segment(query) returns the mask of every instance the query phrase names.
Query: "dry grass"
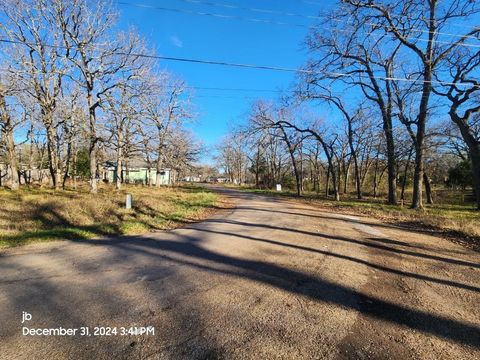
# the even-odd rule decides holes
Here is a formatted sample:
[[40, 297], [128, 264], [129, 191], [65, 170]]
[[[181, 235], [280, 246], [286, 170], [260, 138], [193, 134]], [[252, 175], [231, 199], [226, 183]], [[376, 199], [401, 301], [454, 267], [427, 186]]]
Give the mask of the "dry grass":
[[[34, 241], [61, 239], [85, 239], [108, 235], [125, 234], [140, 234], [150, 231], [173, 228], [185, 223], [196, 221], [203, 218], [216, 209], [219, 201], [218, 196], [205, 189], [192, 187], [171, 187], [154, 188], [130, 186], [118, 192], [112, 187], [103, 185], [96, 195], [89, 194], [86, 188], [75, 191], [54, 191], [45, 189], [23, 188], [17, 192], [0, 189], [0, 247], [18, 246]], [[129, 210], [124, 209], [126, 192], [133, 194], [133, 208]]]

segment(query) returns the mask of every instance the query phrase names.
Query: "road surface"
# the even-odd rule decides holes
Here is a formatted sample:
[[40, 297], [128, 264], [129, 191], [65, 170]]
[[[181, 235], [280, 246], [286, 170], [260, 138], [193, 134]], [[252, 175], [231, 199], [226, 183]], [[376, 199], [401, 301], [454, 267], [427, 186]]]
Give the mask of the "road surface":
[[[227, 191], [236, 206], [205, 221], [176, 230], [135, 237], [45, 243], [1, 251], [0, 256], [0, 359], [365, 359], [480, 359], [480, 273], [479, 254], [442, 239], [403, 230], [367, 218], [333, 214], [296, 202], [253, 194]], [[24, 330], [60, 329], [78, 329], [75, 336], [22, 335]], [[118, 332], [149, 326], [154, 329], [154, 335], [122, 335]], [[99, 333], [117, 330], [117, 335], [92, 336], [96, 326]], [[81, 327], [89, 327], [90, 336], [78, 336]], [[22, 311], [31, 314], [31, 320], [22, 323]]]

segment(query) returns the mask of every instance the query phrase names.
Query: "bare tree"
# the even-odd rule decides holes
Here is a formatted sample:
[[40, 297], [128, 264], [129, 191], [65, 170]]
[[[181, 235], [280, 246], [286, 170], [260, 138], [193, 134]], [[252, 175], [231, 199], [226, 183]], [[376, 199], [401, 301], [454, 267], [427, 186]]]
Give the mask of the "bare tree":
[[269, 129], [273, 128], [279, 130], [272, 135], [279, 137], [284, 143], [289, 154], [294, 175], [297, 195], [301, 197], [302, 191], [301, 170], [299, 167], [299, 163], [297, 160], [296, 155], [302, 141], [301, 137], [298, 136], [298, 132], [294, 131], [289, 127], [284, 127], [282, 123], [277, 122], [282, 119], [288, 122], [292, 115], [286, 107], [282, 106], [278, 109], [272, 109], [273, 106], [259, 100], [253, 107], [250, 122], [251, 126], [250, 131], [262, 133]]
[[343, 3], [349, 6], [348, 10], [362, 19], [364, 25], [375, 28], [377, 32], [387, 32], [405, 49], [420, 62], [419, 68], [411, 70], [412, 78], [422, 83], [416, 118], [413, 120], [416, 127], [414, 184], [413, 191], [412, 208], [417, 209], [423, 207], [422, 194], [422, 186], [424, 167], [425, 140], [430, 101], [435, 73], [445, 59], [456, 49], [464, 44], [467, 39], [480, 33], [480, 28], [474, 28], [451, 42], [444, 43], [438, 40], [440, 31], [459, 18], [465, 18], [477, 15], [480, 9], [475, 2], [463, 0], [455, 0], [445, 3], [438, 0], [407, 0], [400, 2], [396, 1], [352, 0], [343, 0]]
[[67, 181], [70, 177], [73, 179], [73, 185], [76, 189], [76, 173], [78, 150], [79, 143], [85, 121], [85, 116], [83, 104], [80, 100], [81, 95], [77, 88], [65, 95], [60, 100], [58, 115], [61, 117], [61, 132], [57, 132], [57, 139], [58, 149], [57, 156], [60, 160], [63, 170], [63, 175], [62, 188], [65, 189]]
[[18, 165], [15, 149], [14, 134], [15, 127], [19, 125], [19, 124], [13, 117], [11, 108], [7, 105], [7, 98], [11, 93], [11, 84], [6, 83], [0, 79], [0, 127], [1, 139], [4, 142], [6, 150], [6, 155], [11, 174], [10, 181], [10, 188], [13, 190], [18, 190], [19, 186]]
[[198, 160], [199, 156], [203, 150], [202, 144], [195, 138], [194, 134], [180, 127], [177, 127], [172, 130], [165, 148], [165, 163], [170, 169], [174, 170], [173, 174], [184, 174], [189, 171], [191, 171], [194, 165]]
[[[362, 110], [361, 106], [353, 110], [348, 109], [341, 97], [332, 93], [331, 89], [329, 89], [323, 86], [319, 85], [320, 91], [313, 94], [308, 95], [308, 99], [318, 99], [323, 100], [335, 107], [341, 114], [346, 123], [348, 144], [350, 152], [350, 156], [353, 161], [354, 167], [357, 198], [362, 199], [361, 184], [361, 179], [360, 168], [355, 141], [356, 143], [355, 135], [358, 133], [355, 128], [355, 123], [362, 115]], [[347, 185], [348, 171], [345, 171], [345, 189]]]
[[[139, 139], [140, 143], [136, 144], [135, 137], [143, 135], [141, 120], [142, 110], [141, 105], [139, 100], [145, 88], [141, 81], [135, 81], [131, 79], [105, 93], [106, 100], [102, 106], [105, 112], [109, 114], [105, 125], [106, 129], [109, 134], [107, 145], [113, 148], [115, 152], [116, 162], [116, 177], [115, 181], [117, 190], [121, 189], [123, 167], [128, 161], [128, 157], [141, 150], [138, 148], [143, 144], [144, 138]], [[138, 78], [142, 75], [139, 73]]]
[[249, 168], [248, 163], [249, 158], [248, 153], [250, 137], [243, 129], [234, 129], [222, 139], [220, 143], [216, 147], [216, 154], [214, 158], [216, 161], [219, 168], [223, 169], [223, 172], [230, 182], [237, 184], [242, 184], [246, 183]]
[[41, 119], [46, 131], [49, 166], [53, 188], [58, 189], [60, 185], [61, 171], [60, 161], [56, 151], [58, 147], [56, 136], [58, 124], [55, 118], [57, 103], [62, 91], [62, 81], [67, 69], [62, 59], [66, 56], [66, 52], [61, 46], [61, 38], [55, 28], [55, 23], [48, 11], [49, 5], [48, 1], [34, 0], [23, 1], [15, 0], [8, 0], [2, 4], [2, 10], [8, 20], [2, 28], [9, 40], [11, 47], [9, 54], [13, 60], [9, 65], [10, 73], [15, 76], [18, 83], [38, 104], [41, 109]]
[[[480, 99], [480, 82], [479, 78], [480, 70], [480, 51], [472, 51], [469, 49], [458, 49], [452, 56], [448, 58], [448, 74], [447, 81], [448, 85], [434, 89], [435, 93], [447, 99], [450, 103], [448, 112], [451, 120], [458, 128], [462, 138], [468, 149], [468, 154], [472, 162], [474, 184], [475, 188], [477, 209], [480, 209]], [[451, 144], [456, 145], [457, 153], [462, 154], [462, 150], [454, 140]], [[438, 74], [437, 79], [446, 79]]]
[[[296, 158], [296, 154], [297, 150], [301, 144], [302, 140], [297, 134], [293, 133], [289, 134], [287, 129], [282, 124], [278, 124], [278, 128], [281, 134], [281, 139], [284, 141], [290, 156], [295, 178], [297, 196], [301, 196], [302, 192], [302, 181], [301, 170], [299, 169], [299, 165]], [[284, 118], [284, 114], [282, 114], [282, 118]]]
[[281, 130], [282, 129], [288, 129], [296, 131], [304, 137], [312, 137], [319, 142], [327, 159], [329, 167], [329, 172], [332, 176], [334, 191], [334, 197], [337, 202], [340, 198], [339, 193], [339, 178], [336, 167], [338, 158], [338, 155], [335, 149], [338, 137], [338, 135], [326, 136], [325, 131], [321, 131], [320, 121], [314, 121], [306, 125], [306, 121], [301, 121], [297, 115], [287, 117], [283, 116], [274, 116], [265, 111], [261, 111], [257, 115], [251, 118], [254, 120], [253, 129], [262, 130], [268, 128]]
[[[98, 114], [104, 94], [136, 76], [136, 70], [144, 64], [138, 61], [139, 55], [145, 52], [143, 42], [133, 32], [121, 33], [114, 39], [109, 36], [111, 29], [115, 23], [116, 15], [110, 6], [109, 2], [103, 0], [96, 2], [94, 6], [86, 0], [74, 0], [67, 2], [60, 0], [54, 0], [53, 12], [63, 40], [63, 45], [67, 52], [66, 58], [79, 70], [70, 77], [83, 88], [88, 109], [89, 152], [90, 170], [90, 191], [93, 193], [97, 192], [97, 150], [98, 144], [101, 139], [97, 130]], [[121, 72], [123, 76], [115, 76]]]
[[[361, 32], [367, 21], [344, 9], [339, 9], [332, 13], [329, 19], [315, 28], [307, 38], [306, 42], [309, 49], [316, 57], [308, 62], [303, 73], [299, 91], [302, 98], [315, 98], [318, 93], [322, 93], [324, 89], [333, 87], [335, 83], [339, 82], [346, 86], [359, 88], [366, 99], [374, 103], [377, 107], [382, 121], [387, 150], [388, 176], [388, 203], [397, 204], [396, 182], [395, 141], [393, 134], [393, 96], [391, 88], [394, 62], [399, 48], [383, 46], [380, 40], [371, 36], [371, 31]], [[326, 26], [334, 30], [331, 32], [326, 32], [322, 29]]]
[[156, 186], [160, 186], [160, 178], [165, 162], [165, 153], [168, 137], [171, 136], [173, 129], [193, 117], [190, 109], [190, 105], [185, 83], [181, 80], [176, 79], [165, 73], [155, 75], [150, 75], [151, 79], [150, 90], [146, 92], [140, 101], [145, 112], [145, 117], [154, 129], [157, 135], [154, 139], [156, 156]]

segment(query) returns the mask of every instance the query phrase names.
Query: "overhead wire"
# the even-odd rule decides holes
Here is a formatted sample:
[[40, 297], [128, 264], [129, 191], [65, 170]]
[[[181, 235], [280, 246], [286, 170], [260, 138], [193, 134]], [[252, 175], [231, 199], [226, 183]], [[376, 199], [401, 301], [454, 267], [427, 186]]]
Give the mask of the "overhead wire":
[[153, 9], [162, 11], [180, 13], [192, 15], [204, 16], [225, 19], [229, 19], [245, 21], [260, 23], [268, 24], [272, 24], [284, 26], [292, 26], [296, 27], [309, 28], [310, 26], [302, 24], [285, 23], [285, 22], [254, 18], [240, 16], [234, 15], [228, 15], [215, 13], [196, 11], [191, 10], [151, 5], [119, 1], [118, 3], [123, 5], [127, 5], [136, 7]]
[[175, 0], [180, 1], [187, 3], [191, 3], [195, 4], [206, 5], [216, 7], [220, 7], [230, 9], [242, 10], [247, 11], [268, 14], [280, 15], [283, 16], [296, 17], [313, 20], [320, 20], [325, 18], [325, 16], [319, 16], [307, 15], [295, 13], [285, 12], [277, 10], [260, 8], [254, 8], [235, 5], [208, 1], [196, 0]]
[[[223, 61], [207, 60], [192, 58], [175, 57], [149, 54], [116, 52], [117, 55], [154, 59], [179, 62], [221, 66], [263, 70], [269, 70], [274, 71], [295, 73], [300, 74], [321, 75], [325, 75], [336, 78], [346, 77], [355, 78], [358, 76], [365, 78], [369, 77], [357, 74], [356, 76], [348, 73], [301, 69], [276, 66], [262, 65], [242, 63], [238, 63]], [[399, 81], [413, 83], [426, 83], [455, 86], [469, 86], [469, 84], [462, 84], [432, 80], [413, 79], [394, 77], [378, 76], [374, 76], [375, 79], [389, 81]], [[25, 44], [24, 42], [7, 39], [0, 39], [0, 42], [21, 44]], [[42, 44], [44, 47], [51, 47], [69, 49], [69, 47], [58, 45]], [[29, 45], [33, 45], [32, 43], [28, 43]]]
[[[288, 26], [310, 28], [311, 25], [289, 23], [266, 19], [262, 19], [246, 17], [241, 16], [202, 12], [161, 6], [138, 3], [134, 3], [126, 1], [118, 1], [118, 4], [130, 6], [155, 9], [162, 11], [167, 11], [190, 14], [191, 15], [208, 16], [226, 19], [231, 19], [261, 23]], [[298, 17], [313, 20], [330, 20], [342, 23], [345, 21], [338, 19], [331, 19], [331, 17], [323, 15], [319, 15], [315, 16], [284, 12], [270, 9], [253, 8], [201, 0], [176, 0], [188, 3], [201, 4], [210, 6], [250, 11], [252, 12], [274, 14], [293, 17]], [[478, 37], [471, 35], [467, 35], [437, 31], [435, 31], [435, 34], [463, 38], [478, 40]], [[421, 29], [414, 29], [414, 28], [409, 31], [430, 34], [432, 31]], [[364, 25], [378, 26], [378, 24], [368, 22]], [[440, 43], [449, 44], [449, 42], [437, 40], [436, 42]], [[410, 39], [423, 40], [413, 37], [404, 37]], [[473, 46], [470, 44], [465, 44], [465, 46]], [[405, 18], [412, 19], [407, 17]]]

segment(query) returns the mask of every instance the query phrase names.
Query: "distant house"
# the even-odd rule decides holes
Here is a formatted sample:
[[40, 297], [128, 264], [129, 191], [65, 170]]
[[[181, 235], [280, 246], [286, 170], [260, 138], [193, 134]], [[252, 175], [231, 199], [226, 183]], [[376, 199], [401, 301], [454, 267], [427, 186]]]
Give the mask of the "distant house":
[[[132, 161], [127, 167], [125, 166], [122, 167], [122, 174], [117, 174], [116, 164], [108, 160], [104, 165], [102, 171], [102, 181], [109, 183], [115, 183], [119, 175], [124, 183], [141, 184], [149, 184], [156, 185], [157, 179], [157, 173], [156, 168], [150, 168], [144, 163], [136, 161]], [[172, 170], [168, 168], [160, 170], [160, 185], [171, 185], [174, 181], [174, 174]]]
[[206, 182], [213, 183], [225, 183], [229, 182], [229, 179], [225, 177], [208, 177], [206, 180]]
[[200, 182], [202, 181], [201, 176], [186, 176], [182, 178], [181, 181], [186, 182]]
[[[20, 184], [35, 183], [41, 184], [46, 183], [47, 185], [50, 181], [50, 173], [48, 168], [42, 169], [34, 168], [30, 169], [20, 164], [18, 166], [18, 176]], [[0, 186], [7, 184], [11, 181], [11, 170], [10, 166], [6, 163], [0, 162]]]
[[217, 177], [215, 182], [220, 183], [224, 183], [229, 182], [229, 179], [225, 177]]

